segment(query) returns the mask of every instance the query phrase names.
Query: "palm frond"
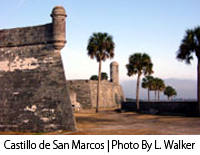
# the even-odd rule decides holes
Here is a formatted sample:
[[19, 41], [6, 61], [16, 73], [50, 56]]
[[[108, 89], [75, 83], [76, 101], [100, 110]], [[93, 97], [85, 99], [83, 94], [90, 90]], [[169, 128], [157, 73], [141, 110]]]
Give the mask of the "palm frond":
[[141, 54], [143, 53], [136, 53], [132, 55], [129, 58], [129, 64], [126, 65], [126, 67], [128, 71], [128, 75], [130, 76], [136, 74], [142, 74], [147, 75], [147, 74], [149, 75], [153, 73], [153, 65], [151, 61], [151, 58], [145, 53]]
[[114, 53], [115, 45], [113, 41], [113, 37], [107, 34], [108, 33], [103, 33], [97, 32], [99, 33], [93, 33], [93, 34], [89, 39], [87, 48], [88, 52], [88, 54], [92, 59], [95, 58], [96, 58], [97, 61], [103, 60], [104, 61], [108, 58], [112, 58], [114, 57]]
[[183, 39], [180, 46], [179, 47], [179, 51], [178, 49], [176, 58], [181, 61], [185, 61], [187, 63], [185, 64], [190, 64], [193, 59], [193, 54], [194, 52], [199, 59], [200, 57], [200, 45], [199, 47], [200, 39], [200, 27], [196, 27], [194, 30], [190, 30], [190, 29], [186, 31], [186, 34]]

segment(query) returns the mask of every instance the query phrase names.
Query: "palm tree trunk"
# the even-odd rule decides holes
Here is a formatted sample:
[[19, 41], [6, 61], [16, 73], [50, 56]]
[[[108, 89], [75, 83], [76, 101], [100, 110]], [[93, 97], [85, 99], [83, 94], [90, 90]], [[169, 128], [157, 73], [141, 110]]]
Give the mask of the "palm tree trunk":
[[160, 99], [160, 91], [158, 89], [158, 102]]
[[155, 101], [157, 98], [157, 91], [155, 89]]
[[150, 101], [150, 91], [148, 87], [148, 101]]
[[96, 108], [96, 112], [97, 114], [99, 110], [100, 98], [100, 89], [101, 75], [101, 58], [99, 62], [99, 67], [98, 80], [97, 93], [97, 103]]
[[138, 74], [137, 82], [136, 95], [137, 109], [138, 111], [140, 109], [139, 100], [139, 88], [140, 84], [139, 86], [140, 82], [140, 78], [141, 74]]
[[199, 117], [200, 115], [200, 58], [198, 58], [198, 63], [197, 76], [197, 85], [198, 89], [197, 96], [199, 108]]

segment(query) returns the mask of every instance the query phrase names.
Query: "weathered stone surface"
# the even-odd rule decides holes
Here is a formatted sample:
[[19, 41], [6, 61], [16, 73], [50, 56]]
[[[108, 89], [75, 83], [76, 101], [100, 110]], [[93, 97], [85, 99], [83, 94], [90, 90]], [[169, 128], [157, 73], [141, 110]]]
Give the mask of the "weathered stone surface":
[[110, 81], [117, 85], [119, 85], [119, 64], [118, 63], [114, 61], [114, 63], [113, 61], [110, 65], [110, 75], [111, 77], [110, 76], [111, 80]]
[[[60, 52], [66, 41], [62, 39], [66, 37], [64, 31], [61, 37], [62, 40], [55, 40], [53, 31], [57, 27], [52, 28], [56, 19], [56, 17], [52, 23], [41, 26], [21, 28], [17, 28], [8, 30], [0, 30], [0, 87], [0, 130], [39, 132], [43, 132], [59, 130], [75, 130], [75, 122], [71, 105], [68, 88], [66, 84], [63, 67], [61, 59]], [[63, 23], [59, 23], [57, 29], [63, 24], [65, 25], [65, 20], [60, 21], [60, 16], [59, 21]], [[55, 37], [59, 39], [59, 36]], [[59, 41], [59, 47], [57, 44]], [[62, 15], [62, 17], [66, 15]]]
[[70, 91], [70, 98], [73, 109], [74, 112], [79, 112], [81, 109], [81, 107], [80, 102], [79, 104], [76, 100], [76, 93], [72, 91]]
[[[70, 92], [72, 91], [76, 92], [76, 101], [80, 103], [82, 108], [85, 109], [89, 109], [94, 108], [96, 107], [97, 93], [97, 81], [87, 80], [70, 80], [66, 82], [69, 88]], [[122, 101], [124, 101], [125, 100], [122, 88], [120, 85], [116, 85], [111, 82], [107, 81], [101, 81], [101, 87], [100, 91], [101, 91], [100, 99], [100, 103], [99, 107], [105, 108], [112, 107], [116, 107], [120, 105]]]
[[0, 45], [1, 49], [3, 47], [14, 47], [30, 45], [34, 45], [43, 44], [52, 43], [52, 24], [48, 24], [44, 25], [31, 27], [19, 28], [10, 29], [0, 30], [0, 41], [1, 39]]
[[[101, 81], [100, 88], [100, 103], [99, 107], [106, 108], [111, 107], [115, 107], [120, 106], [121, 102], [126, 100], [125, 99], [124, 94], [122, 88], [119, 84], [118, 64], [115, 62], [110, 64], [111, 73], [110, 71], [111, 75], [109, 76], [111, 77], [111, 81], [105, 81], [107, 80]], [[96, 107], [97, 97], [97, 85], [98, 81], [88, 80], [69, 80], [67, 82], [70, 92], [72, 91], [76, 93], [76, 101], [80, 103], [82, 108], [85, 109], [89, 109], [94, 108]]]

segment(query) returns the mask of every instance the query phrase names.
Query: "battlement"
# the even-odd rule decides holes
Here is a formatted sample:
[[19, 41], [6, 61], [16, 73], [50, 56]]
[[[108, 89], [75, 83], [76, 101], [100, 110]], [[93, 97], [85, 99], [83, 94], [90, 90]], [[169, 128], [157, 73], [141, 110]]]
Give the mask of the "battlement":
[[[110, 81], [106, 80], [102, 80], [100, 84], [100, 94], [101, 92], [100, 103], [99, 107], [107, 108], [105, 107], [116, 107], [120, 105], [122, 101], [125, 101], [125, 99], [122, 87], [121, 86], [119, 83], [119, 74], [118, 70], [119, 66], [117, 62], [112, 62], [110, 65], [110, 77], [111, 77]], [[70, 92], [72, 92], [76, 93], [76, 98], [75, 100], [80, 104], [83, 109], [89, 109], [94, 108], [96, 107], [97, 93], [97, 87], [98, 81], [96, 80], [84, 80], [78, 79], [80, 80], [68, 80], [67, 82]]]
[[33, 26], [35, 27], [16, 28], [10, 29], [0, 30], [0, 40], [1, 40], [0, 44], [0, 48], [11, 47], [17, 47], [34, 45], [47, 44], [52, 43], [52, 24], [45, 24], [47, 25]]
[[36, 26], [21, 28], [8, 29], [0, 30], [0, 78], [1, 76], [0, 85], [0, 130], [13, 131], [44, 132], [60, 130], [76, 130], [75, 122], [70, 99], [69, 91], [65, 79], [63, 65], [61, 59], [60, 51], [64, 46], [66, 42], [65, 35], [65, 22], [66, 14], [64, 8], [60, 6], [56, 6], [51, 13], [52, 23]]
[[6, 29], [0, 30], [0, 48], [13, 47], [29, 46], [36, 45], [40, 45], [53, 44], [54, 48], [60, 50], [63, 48], [66, 42], [65, 35], [65, 19], [67, 15], [66, 14], [64, 8], [60, 6], [56, 6], [53, 10], [51, 14], [52, 19], [52, 23], [47, 24], [43, 25], [27, 27], [16, 28], [10, 29]]
[[[96, 84], [99, 82], [96, 80], [88, 80], [82, 79], [84, 80], [78, 79], [80, 80], [68, 80], [67, 83], [72, 84]], [[107, 80], [102, 80], [101, 83], [101, 85], [106, 85], [113, 84], [113, 83]]]

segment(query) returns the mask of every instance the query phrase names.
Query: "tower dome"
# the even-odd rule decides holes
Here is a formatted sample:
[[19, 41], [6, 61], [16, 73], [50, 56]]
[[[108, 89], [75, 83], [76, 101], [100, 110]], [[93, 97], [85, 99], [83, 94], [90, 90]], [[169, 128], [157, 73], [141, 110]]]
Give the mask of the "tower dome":
[[115, 61], [114, 60], [111, 64], [111, 65], [118, 66], [119, 64]]
[[66, 13], [65, 9], [63, 8], [65, 7], [59, 6], [55, 6], [52, 11], [51, 16], [52, 17], [58, 15], [63, 16], [67, 16]]
[[61, 6], [55, 6], [52, 11], [51, 15], [53, 23], [52, 21], [52, 28], [53, 32], [52, 37], [53, 35], [53, 41], [52, 39], [54, 47], [54, 48], [60, 50], [64, 47], [66, 42], [65, 33], [65, 27], [66, 23], [65, 23], [67, 15], [66, 16], [66, 12], [65, 9]]

